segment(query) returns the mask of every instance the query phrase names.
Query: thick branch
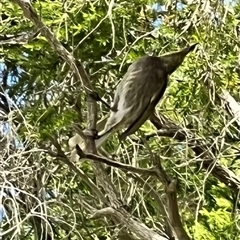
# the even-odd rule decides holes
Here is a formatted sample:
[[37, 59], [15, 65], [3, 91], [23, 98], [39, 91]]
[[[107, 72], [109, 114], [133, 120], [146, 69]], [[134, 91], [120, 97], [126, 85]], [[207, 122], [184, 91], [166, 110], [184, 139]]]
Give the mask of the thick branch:
[[126, 213], [122, 213], [121, 211], [117, 211], [114, 209], [110, 207], [109, 207], [97, 211], [92, 214], [90, 218], [100, 218], [110, 216], [116, 222], [122, 223], [124, 228], [131, 231], [134, 235], [139, 237], [136, 239], [153, 240], [168, 240], [168, 238], [160, 235], [156, 233], [143, 224], [133, 219], [130, 215], [126, 216]]
[[148, 176], [157, 176], [157, 172], [156, 172], [155, 168], [145, 169], [147, 168], [139, 168], [131, 166], [130, 165], [114, 161], [102, 156], [94, 155], [96, 154], [86, 153], [86, 154], [82, 151], [78, 145], [76, 146], [77, 152], [78, 156], [79, 154], [80, 159], [86, 158], [91, 160], [107, 164], [107, 165], [115, 167], [121, 169], [125, 172], [130, 172], [147, 175]]
[[179, 212], [178, 204], [177, 199], [176, 186], [177, 182], [176, 180], [172, 180], [166, 187], [166, 190], [168, 202], [168, 206], [169, 218], [172, 226], [175, 232], [178, 237], [178, 239], [185, 240], [190, 240], [190, 239], [183, 227], [183, 226]]
[[[68, 64], [75, 74], [78, 80], [82, 82], [84, 88], [88, 96], [87, 98], [88, 112], [87, 116], [88, 116], [87, 124], [88, 132], [90, 132], [96, 128], [97, 112], [97, 108], [96, 101], [90, 96], [92, 92], [94, 92], [89, 78], [84, 68], [80, 61], [74, 58], [62, 45], [55, 37], [48, 27], [46, 27], [28, 0], [12, 0], [15, 2], [21, 7], [23, 11], [25, 16], [33, 22], [41, 33], [48, 41], [52, 46], [59, 56], [65, 60]], [[95, 171], [98, 179], [100, 183], [105, 190], [111, 204], [117, 207], [121, 206], [121, 203], [118, 201], [117, 192], [114, 186], [111, 181], [110, 181], [101, 164], [96, 163], [95, 167]], [[95, 142], [93, 138], [92, 134], [87, 134], [85, 139], [86, 141], [86, 151], [92, 153], [97, 153]]]
[[[119, 168], [126, 172], [130, 171], [136, 173], [141, 174], [145, 174], [149, 176], [154, 176], [158, 178], [165, 186], [168, 200], [168, 209], [170, 222], [172, 227], [178, 238], [178, 239], [185, 240], [190, 240], [190, 239], [183, 227], [183, 226], [179, 212], [177, 200], [176, 187], [176, 180], [171, 180], [161, 165], [161, 162], [159, 157], [155, 156], [155, 159], [153, 159], [153, 162], [158, 166], [153, 168], [149, 169], [138, 168], [134, 167], [102, 157], [92, 154], [86, 154], [82, 151], [78, 145], [75, 147], [80, 158], [87, 158], [92, 160], [101, 162], [109, 165], [115, 167]], [[112, 212], [112, 209], [111, 211], [108, 212]]]

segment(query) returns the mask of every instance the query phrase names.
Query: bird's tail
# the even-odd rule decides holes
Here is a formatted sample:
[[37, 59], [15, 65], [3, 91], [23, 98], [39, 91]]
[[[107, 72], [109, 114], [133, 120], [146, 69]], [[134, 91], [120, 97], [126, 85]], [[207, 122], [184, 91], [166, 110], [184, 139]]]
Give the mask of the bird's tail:
[[[72, 148], [74, 151], [72, 153], [73, 155], [76, 154], [75, 152], [75, 148], [77, 143], [84, 152], [85, 150], [85, 145], [83, 140], [77, 133], [74, 137], [70, 138], [68, 143], [71, 149]], [[95, 140], [96, 148], [98, 148], [112, 135], [114, 131], [112, 129], [102, 135], [100, 138]]]
[[79, 158], [79, 157], [76, 150], [76, 145], [78, 144], [80, 148], [84, 150], [85, 148], [85, 144], [83, 140], [80, 136], [81, 135], [76, 134], [76, 135], [69, 139], [68, 143], [70, 148], [71, 148], [71, 153], [70, 158], [72, 162], [77, 162]]
[[96, 147], [97, 149], [110, 137], [113, 133], [113, 131], [109, 131], [103, 135], [98, 139], [95, 140]]

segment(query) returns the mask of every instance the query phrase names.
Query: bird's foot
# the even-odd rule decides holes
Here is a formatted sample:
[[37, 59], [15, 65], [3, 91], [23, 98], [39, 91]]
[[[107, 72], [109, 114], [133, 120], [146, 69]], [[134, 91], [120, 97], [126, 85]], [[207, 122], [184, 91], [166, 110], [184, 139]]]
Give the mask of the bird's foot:
[[89, 93], [89, 96], [94, 100], [97, 102], [101, 102], [109, 109], [113, 111], [117, 111], [115, 109], [111, 107], [108, 103], [101, 98], [97, 92], [93, 91], [94, 92]]
[[95, 140], [99, 139], [100, 137], [101, 139], [101, 135], [98, 135], [98, 131], [97, 134], [95, 136]]
[[96, 101], [101, 101], [101, 99], [98, 93], [94, 91], [93, 90], [90, 94], [89, 92], [89, 96]]
[[126, 136], [123, 132], [122, 134], [118, 134], [118, 138], [121, 143], [124, 139], [125, 141]]
[[99, 138], [98, 131], [95, 129], [88, 129], [84, 131], [84, 135], [87, 137], [92, 137], [94, 139], [98, 139]]

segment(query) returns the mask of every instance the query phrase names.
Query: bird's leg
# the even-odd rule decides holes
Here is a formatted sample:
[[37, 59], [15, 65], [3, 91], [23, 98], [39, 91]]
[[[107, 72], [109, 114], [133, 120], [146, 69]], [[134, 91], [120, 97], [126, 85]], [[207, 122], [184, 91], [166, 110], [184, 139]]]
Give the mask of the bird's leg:
[[87, 129], [85, 130], [84, 131], [84, 135], [87, 137], [92, 137], [94, 139], [98, 139], [99, 138], [98, 133], [99, 132], [95, 129]]
[[108, 109], [112, 110], [112, 107], [105, 101], [101, 98], [97, 92], [94, 91], [89, 94], [90, 96], [91, 97], [96, 101], [98, 102], [99, 101], [103, 103]]
[[[111, 106], [99, 96], [99, 94], [95, 91], [93, 91], [89, 93], [89, 96], [94, 100], [97, 102], [99, 101], [103, 103], [107, 108], [111, 110]], [[98, 135], [98, 131], [95, 129], [87, 129], [89, 130], [85, 130], [84, 134], [87, 136], [90, 136], [94, 138], [95, 140], [100, 138], [101, 136]]]

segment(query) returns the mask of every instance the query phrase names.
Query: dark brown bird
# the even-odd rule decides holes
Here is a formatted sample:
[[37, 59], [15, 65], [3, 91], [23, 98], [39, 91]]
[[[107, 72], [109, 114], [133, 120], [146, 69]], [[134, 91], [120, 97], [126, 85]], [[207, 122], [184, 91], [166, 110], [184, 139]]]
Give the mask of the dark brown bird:
[[162, 97], [166, 89], [168, 82], [168, 78], [181, 64], [188, 53], [194, 50], [197, 43], [178, 51], [166, 54], [159, 57], [153, 56], [145, 56], [134, 62], [130, 65], [123, 79], [117, 87], [114, 98], [113, 105], [112, 104], [110, 115], [104, 128], [99, 134], [99, 139], [96, 140], [96, 146], [98, 147], [109, 138], [111, 134], [123, 128], [127, 128], [120, 136], [121, 140], [134, 132], [141, 127], [154, 111], [155, 107]]
[[[155, 107], [162, 97], [167, 87], [169, 75], [171, 75], [181, 64], [188, 53], [194, 50], [197, 43], [181, 50], [163, 55], [158, 57], [154, 56], [145, 56], [136, 61], [131, 64], [115, 92], [113, 104], [111, 108], [110, 115], [103, 130], [97, 135], [100, 136], [96, 140], [96, 146], [97, 148], [103, 144], [113, 133], [124, 128], [128, 128], [120, 135], [120, 139], [123, 139], [134, 132], [141, 127], [154, 111]], [[71, 146], [75, 144], [79, 141], [79, 137], [72, 138]]]

